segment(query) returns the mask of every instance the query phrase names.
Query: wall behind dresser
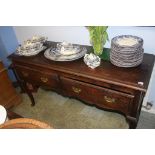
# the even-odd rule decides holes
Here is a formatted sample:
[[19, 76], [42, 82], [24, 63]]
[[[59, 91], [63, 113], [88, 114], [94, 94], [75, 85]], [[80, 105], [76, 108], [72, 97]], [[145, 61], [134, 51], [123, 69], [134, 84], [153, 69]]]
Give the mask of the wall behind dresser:
[[[4, 65], [5, 65], [5, 66], [7, 69], [10, 63], [8, 59], [7, 60], [7, 56], [11, 54], [13, 52], [14, 52], [18, 45], [18, 43], [14, 30], [12, 26], [0, 26], [0, 60], [2, 60]], [[16, 80], [11, 70], [8, 70], [8, 73], [11, 80], [14, 81]]]
[[[31, 26], [27, 27], [21, 26], [23, 27], [14, 27], [18, 40], [21, 43], [25, 40], [33, 36], [34, 35], [40, 35], [47, 36], [49, 40], [54, 41], [67, 41], [73, 43], [77, 43], [87, 45], [89, 45], [89, 34], [86, 28], [81, 26], [36, 26]], [[143, 38], [144, 40], [144, 46], [145, 52], [150, 53], [154, 53], [155, 55], [155, 45], [153, 41], [155, 40], [155, 27], [131, 27], [111, 26], [113, 27], [109, 27], [108, 32], [110, 41], [114, 36], [125, 34], [130, 34], [139, 36]], [[106, 47], [110, 47], [110, 42], [107, 42]]]
[[[34, 35], [40, 35], [47, 36], [48, 38], [48, 40], [55, 41], [60, 41], [58, 42], [64, 41], [68, 41], [66, 42], [81, 44], [86, 45], [90, 45], [89, 40], [89, 34], [86, 28], [82, 26], [43, 26], [45, 27], [39, 26], [38, 27], [34, 26], [27, 27], [21, 26], [23, 27], [14, 27], [15, 32], [19, 43], [21, 43], [25, 40], [33, 36]], [[133, 35], [135, 35], [143, 38], [144, 40], [144, 49], [146, 53], [148, 53], [155, 54], [155, 42], [154, 44], [155, 38], [155, 27], [136, 27], [128, 26], [124, 27], [118, 26], [113, 26], [108, 28], [109, 39], [111, 40], [114, 37], [118, 35], [128, 34]], [[155, 76], [152, 76], [152, 81], [149, 87], [149, 89], [148, 93], [145, 98], [145, 100], [146, 100], [144, 104], [146, 104], [146, 101], [149, 100], [149, 102], [153, 102], [155, 107], [155, 97], [153, 94], [154, 91], [155, 93]], [[107, 42], [105, 46], [108, 47], [110, 47], [110, 42]]]

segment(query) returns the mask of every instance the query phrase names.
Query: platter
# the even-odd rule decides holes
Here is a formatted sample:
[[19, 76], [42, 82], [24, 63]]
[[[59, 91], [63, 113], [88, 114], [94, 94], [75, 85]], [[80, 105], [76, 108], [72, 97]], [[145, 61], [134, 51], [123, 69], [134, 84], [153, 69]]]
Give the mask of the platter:
[[54, 48], [50, 48], [48, 49], [44, 52], [44, 56], [48, 59], [55, 61], [71, 61], [76, 60], [82, 57], [87, 53], [87, 49], [85, 48], [80, 48], [80, 50], [74, 54], [72, 54], [68, 52], [68, 54], [62, 54], [59, 52]]
[[47, 37], [39, 36], [33, 36], [31, 39], [25, 40], [22, 44], [17, 47], [15, 54], [21, 56], [32, 56], [36, 55], [47, 48], [48, 47], [43, 46], [44, 43], [47, 39]]

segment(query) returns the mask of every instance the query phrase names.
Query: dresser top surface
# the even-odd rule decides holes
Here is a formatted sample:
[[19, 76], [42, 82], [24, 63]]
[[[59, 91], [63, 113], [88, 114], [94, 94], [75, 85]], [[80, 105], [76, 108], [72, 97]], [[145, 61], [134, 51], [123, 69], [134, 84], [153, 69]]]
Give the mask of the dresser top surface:
[[[44, 67], [49, 69], [56, 70], [73, 74], [93, 79], [96, 79], [105, 82], [118, 85], [129, 87], [137, 89], [144, 91], [146, 91], [148, 86], [151, 75], [152, 72], [155, 59], [155, 56], [150, 54], [144, 54], [143, 60], [142, 64], [136, 67], [130, 68], [123, 68], [117, 67], [112, 64], [108, 61], [106, 61], [102, 60], [100, 66], [94, 69], [89, 68], [85, 63], [84, 64], [83, 58], [73, 61], [67, 62], [61, 62], [49, 60], [44, 57], [44, 51], [42, 51], [42, 52], [35, 56], [28, 57], [20, 56], [19, 56], [15, 54], [11, 54], [8, 58], [16, 62], [22, 63], [26, 65], [27, 64], [33, 66]], [[90, 51], [92, 47], [88, 46], [84, 46], [86, 47], [88, 51]], [[55, 42], [51, 42], [50, 46], [55, 46]], [[143, 82], [144, 84], [142, 85], [138, 84], [138, 82]]]

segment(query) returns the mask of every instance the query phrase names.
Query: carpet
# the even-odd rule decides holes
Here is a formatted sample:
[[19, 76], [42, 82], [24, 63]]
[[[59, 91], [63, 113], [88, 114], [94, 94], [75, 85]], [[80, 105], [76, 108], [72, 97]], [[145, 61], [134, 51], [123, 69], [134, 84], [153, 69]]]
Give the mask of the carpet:
[[[69, 97], [64, 97], [52, 91], [42, 90], [44, 89], [39, 89], [38, 92], [33, 94], [35, 99], [36, 104], [33, 108], [31, 105], [30, 99], [29, 98], [26, 94], [22, 94], [22, 96], [23, 100], [21, 104], [13, 108], [12, 111], [24, 117], [31, 118], [46, 122], [47, 123], [57, 129], [125, 129], [129, 128], [128, 124], [124, 116], [120, 114], [114, 112], [110, 112], [98, 109], [95, 107], [89, 106], [77, 100], [68, 98]], [[139, 127], [142, 128], [142, 126], [140, 123]]]
[[139, 120], [137, 127], [137, 129], [155, 129], [155, 114], [149, 113], [150, 112], [141, 111], [141, 112]]

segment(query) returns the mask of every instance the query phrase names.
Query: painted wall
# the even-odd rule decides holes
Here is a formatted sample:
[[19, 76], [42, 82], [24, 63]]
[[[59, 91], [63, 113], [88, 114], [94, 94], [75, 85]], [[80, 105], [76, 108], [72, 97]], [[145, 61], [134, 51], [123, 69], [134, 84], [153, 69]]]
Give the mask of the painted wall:
[[[21, 43], [25, 40], [33, 36], [34, 35], [40, 35], [47, 36], [48, 38], [48, 40], [55, 41], [68, 41], [66, 42], [81, 44], [86, 45], [90, 45], [89, 40], [89, 34], [86, 28], [81, 26], [82, 27], [70, 26], [54, 26], [36, 27], [32, 26], [34, 27], [14, 27], [15, 32], [18, 39], [19, 43]], [[154, 44], [155, 38], [155, 27], [119, 27], [121, 26], [114, 27], [114, 26], [108, 28], [109, 39], [111, 40], [114, 37], [118, 35], [129, 34], [138, 36], [143, 38], [144, 40], [144, 49], [145, 53], [148, 53], [155, 54], [155, 42]], [[145, 102], [148, 100], [154, 102], [154, 106], [155, 104], [155, 95], [153, 95], [155, 91], [155, 76], [152, 76], [152, 83], [150, 83], [149, 89], [148, 93], [145, 98]], [[107, 42], [105, 46], [108, 47], [110, 47], [110, 42]]]
[[[76, 26], [78, 27], [74, 26], [47, 26], [39, 27], [41, 26], [36, 27], [34, 26], [26, 27], [22, 26], [24, 27], [14, 27], [15, 32], [17, 36], [19, 42], [21, 43], [25, 40], [33, 36], [34, 35], [40, 35], [47, 36], [49, 40], [54, 41], [67, 41], [71, 43], [75, 43], [80, 44], [89, 45], [89, 34], [86, 28], [81, 26], [82, 27]], [[109, 27], [108, 32], [110, 41], [114, 36], [125, 34], [130, 34], [139, 36], [143, 38], [144, 40], [144, 48], [145, 52], [150, 53], [154, 53], [155, 55], [155, 45], [153, 41], [154, 39], [155, 41], [155, 27], [116, 27], [112, 26], [114, 27]], [[110, 47], [110, 42], [107, 42], [106, 47]]]
[[[0, 26], [0, 58], [3, 62], [6, 68], [8, 67], [10, 63], [8, 59], [7, 60], [7, 56], [13, 52], [14, 52], [18, 45], [18, 43], [13, 27], [9, 26]], [[15, 81], [15, 78], [11, 70], [8, 71], [10, 79], [13, 81]]]

